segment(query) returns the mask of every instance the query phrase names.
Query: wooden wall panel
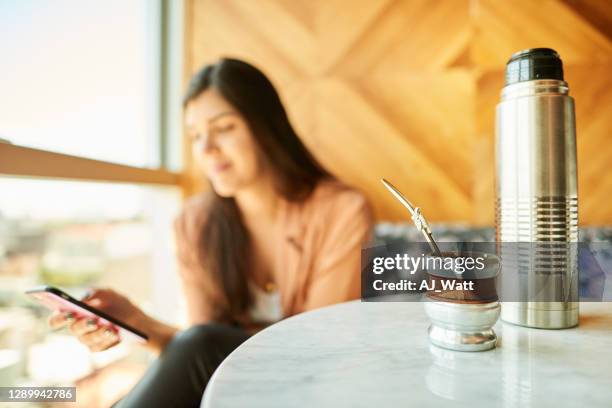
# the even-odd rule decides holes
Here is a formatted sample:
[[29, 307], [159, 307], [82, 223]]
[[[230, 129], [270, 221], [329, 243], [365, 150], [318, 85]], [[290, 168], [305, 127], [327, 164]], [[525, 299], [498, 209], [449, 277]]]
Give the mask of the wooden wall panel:
[[493, 224], [494, 186], [494, 110], [503, 82], [503, 67], [509, 56], [520, 49], [538, 46], [556, 47], [567, 66], [567, 77], [577, 104], [581, 220], [583, 224], [612, 223], [612, 207], [598, 204], [612, 193], [612, 179], [604, 166], [612, 160], [611, 129], [611, 82], [612, 46], [611, 36], [612, 2], [584, 0], [511, 1], [479, 0], [191, 0], [189, 18], [191, 28], [187, 34], [189, 73], [223, 56], [240, 57], [264, 69], [276, 85], [303, 140], [319, 160], [338, 177], [361, 188], [370, 197], [380, 220], [406, 219], [406, 213], [382, 187], [378, 179], [385, 176], [397, 184], [433, 221], [466, 222], [482, 225]]
[[[609, 38], [586, 19], [586, 17], [576, 12], [564, 2], [559, 0], [517, 1], [479, 0], [474, 3], [472, 19], [475, 29], [472, 52], [474, 65], [495, 69], [503, 66], [511, 54], [521, 49], [547, 46], [557, 50], [565, 63], [575, 63], [590, 60], [607, 60], [612, 54], [612, 44]], [[601, 5], [609, 1], [601, 0]]]

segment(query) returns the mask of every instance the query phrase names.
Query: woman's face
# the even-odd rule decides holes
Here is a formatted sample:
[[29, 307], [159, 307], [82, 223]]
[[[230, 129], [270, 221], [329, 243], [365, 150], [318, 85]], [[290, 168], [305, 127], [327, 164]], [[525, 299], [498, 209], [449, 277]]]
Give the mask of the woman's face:
[[254, 138], [245, 120], [220, 94], [216, 89], [212, 88], [205, 91], [186, 105], [186, 125], [188, 134], [192, 144], [192, 152], [197, 166], [204, 172], [211, 182], [215, 192], [221, 196], [228, 197], [234, 196], [238, 191], [251, 185], [260, 175], [260, 165]]

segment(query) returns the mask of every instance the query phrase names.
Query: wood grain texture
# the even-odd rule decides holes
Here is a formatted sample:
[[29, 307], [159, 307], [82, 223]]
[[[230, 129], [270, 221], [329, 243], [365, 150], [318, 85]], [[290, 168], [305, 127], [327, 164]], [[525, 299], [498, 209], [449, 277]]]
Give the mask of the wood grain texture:
[[406, 219], [406, 212], [383, 188], [378, 178], [389, 178], [434, 221], [492, 225], [494, 213], [494, 112], [503, 82], [503, 68], [510, 55], [520, 49], [542, 46], [558, 49], [564, 61], [572, 95], [576, 98], [577, 113], [581, 224], [612, 224], [612, 206], [601, 205], [612, 193], [612, 176], [606, 173], [612, 158], [612, 83], [611, 2], [590, 0], [499, 1], [490, 0], [191, 0], [188, 19], [191, 23], [187, 34], [188, 73], [223, 56], [240, 57], [260, 67], [275, 83], [301, 137], [314, 154], [332, 173], [363, 190], [370, 198], [380, 221]]

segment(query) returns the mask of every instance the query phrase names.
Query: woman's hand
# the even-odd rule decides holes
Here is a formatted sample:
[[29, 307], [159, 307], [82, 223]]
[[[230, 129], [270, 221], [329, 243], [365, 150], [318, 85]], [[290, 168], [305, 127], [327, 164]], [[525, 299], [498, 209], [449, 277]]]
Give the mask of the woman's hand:
[[[101, 310], [111, 316], [148, 335], [147, 346], [155, 351], [160, 352], [175, 334], [176, 330], [148, 316], [126, 297], [110, 289], [95, 289], [86, 297], [82, 301], [93, 307]], [[113, 329], [100, 323], [96, 319], [75, 315], [69, 312], [54, 312], [49, 319], [49, 324], [54, 330], [67, 326], [76, 337], [92, 351], [100, 351], [105, 350], [119, 343], [120, 339], [118, 333]]]
[[91, 318], [79, 317], [69, 312], [54, 312], [49, 319], [49, 325], [54, 329], [59, 329], [67, 325], [71, 332], [78, 338], [80, 342], [84, 344], [92, 351], [100, 351], [105, 350], [119, 343], [121, 339], [113, 328], [99, 324], [95, 318]]
[[[110, 326], [99, 323], [97, 318], [89, 317], [79, 316], [69, 312], [54, 312], [49, 319], [50, 326], [54, 329], [58, 329], [67, 326], [74, 335], [92, 351], [100, 351], [105, 350], [119, 343], [120, 339], [118, 333]], [[95, 289], [82, 300], [89, 305], [101, 310], [110, 315], [136, 328], [142, 324], [144, 313], [128, 299], [122, 295], [110, 289]]]

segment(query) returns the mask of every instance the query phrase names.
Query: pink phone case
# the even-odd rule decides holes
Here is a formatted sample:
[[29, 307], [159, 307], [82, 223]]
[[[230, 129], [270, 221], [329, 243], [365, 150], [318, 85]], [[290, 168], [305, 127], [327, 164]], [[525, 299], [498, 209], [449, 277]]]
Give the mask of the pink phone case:
[[[64, 293], [54, 288], [55, 290], [51, 292], [44, 289], [39, 289], [26, 292], [38, 300], [42, 304], [52, 311], [72, 312], [77, 317], [83, 317], [94, 318], [101, 325], [107, 326], [115, 331], [119, 335], [122, 340], [127, 339], [132, 339], [138, 342], [143, 343], [147, 341], [145, 334], [139, 333], [122, 326], [128, 326], [117, 321], [113, 322], [111, 317], [99, 311], [95, 312], [87, 309], [73, 302], [77, 300]], [[93, 307], [89, 306], [91, 309], [96, 310]]]

